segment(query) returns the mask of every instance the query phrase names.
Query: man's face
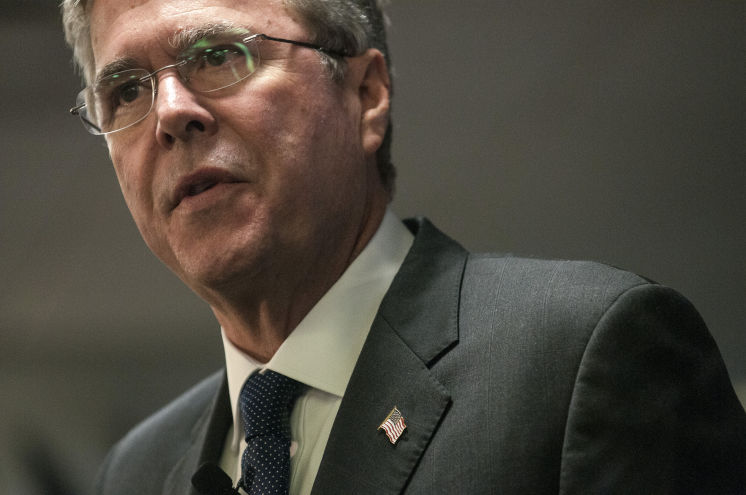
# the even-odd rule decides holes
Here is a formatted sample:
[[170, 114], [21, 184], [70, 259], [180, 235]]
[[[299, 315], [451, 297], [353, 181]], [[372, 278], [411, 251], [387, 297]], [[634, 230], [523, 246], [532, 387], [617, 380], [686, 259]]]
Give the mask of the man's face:
[[[158, 90], [153, 110], [143, 122], [107, 137], [110, 154], [127, 204], [146, 243], [180, 278], [209, 301], [214, 291], [226, 291], [236, 284], [246, 285], [247, 276], [261, 285], [260, 290], [289, 270], [310, 271], [320, 260], [348, 256], [374, 205], [379, 205], [385, 195], [375, 172], [374, 155], [379, 139], [370, 137], [360, 115], [365, 104], [354, 76], [340, 85], [330, 80], [314, 50], [273, 42], [263, 42], [260, 68], [246, 80], [216, 93], [195, 93], [185, 86], [173, 69], [158, 73]], [[97, 71], [117, 58], [133, 58], [138, 66], [151, 71], [173, 63], [178, 55], [170, 40], [179, 32], [225, 21], [257, 33], [304, 41], [311, 39], [305, 28], [276, 0], [96, 0], [91, 11], [91, 34]], [[350, 59], [352, 73], [357, 59]]]

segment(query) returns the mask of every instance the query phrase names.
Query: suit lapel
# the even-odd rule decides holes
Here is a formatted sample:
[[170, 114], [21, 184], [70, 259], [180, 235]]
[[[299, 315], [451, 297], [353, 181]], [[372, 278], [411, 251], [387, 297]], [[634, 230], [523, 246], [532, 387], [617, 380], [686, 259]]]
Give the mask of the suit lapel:
[[232, 416], [226, 376], [223, 372], [222, 382], [210, 405], [206, 408], [205, 412], [195, 424], [191, 434], [191, 443], [180, 459], [165, 479], [163, 495], [198, 495], [191, 483], [191, 478], [201, 464], [208, 462], [218, 463], [220, 458], [224, 442], [232, 421]]
[[[460, 284], [467, 253], [457, 244], [439, 232], [426, 219], [407, 225], [416, 232], [415, 242], [382, 303], [352, 375], [329, 438], [312, 493], [323, 494], [343, 493], [374, 494], [400, 493], [405, 487], [443, 416], [447, 411], [451, 395], [431, 374], [429, 367], [456, 343]], [[402, 412], [407, 428], [395, 445], [391, 444], [383, 431], [376, 429], [395, 405]]]

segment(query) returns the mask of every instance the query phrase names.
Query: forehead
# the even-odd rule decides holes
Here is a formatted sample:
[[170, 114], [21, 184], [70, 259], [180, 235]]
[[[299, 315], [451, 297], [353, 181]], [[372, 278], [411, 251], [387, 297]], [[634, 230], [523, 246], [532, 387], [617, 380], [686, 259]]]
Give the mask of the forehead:
[[95, 0], [90, 10], [91, 30], [91, 39], [94, 55], [96, 70], [113, 59], [127, 57], [139, 57], [146, 53], [155, 55], [159, 52], [167, 57], [175, 55], [169, 41], [179, 32], [204, 26], [224, 22], [250, 29], [255, 32], [264, 32], [285, 37], [303, 36], [304, 29], [279, 0]]

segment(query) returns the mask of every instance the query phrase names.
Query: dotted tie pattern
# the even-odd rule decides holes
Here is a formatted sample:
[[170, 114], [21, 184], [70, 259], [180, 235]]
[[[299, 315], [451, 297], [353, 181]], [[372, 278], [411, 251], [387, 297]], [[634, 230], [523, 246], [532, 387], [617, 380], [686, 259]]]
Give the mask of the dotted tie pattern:
[[256, 372], [248, 378], [243, 387], [239, 399], [240, 410], [245, 430], [247, 446], [243, 454], [241, 463], [242, 477], [238, 485], [251, 495], [288, 494], [290, 458], [290, 427], [289, 418], [295, 401], [304, 389], [304, 385], [292, 379], [271, 370], [266, 370], [263, 374]]

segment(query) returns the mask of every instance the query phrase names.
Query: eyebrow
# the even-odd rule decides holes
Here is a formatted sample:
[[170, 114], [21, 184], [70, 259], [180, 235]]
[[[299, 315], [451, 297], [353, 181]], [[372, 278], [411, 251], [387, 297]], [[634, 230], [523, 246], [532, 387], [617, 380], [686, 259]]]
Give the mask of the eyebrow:
[[245, 27], [226, 21], [221, 22], [204, 24], [199, 26], [183, 29], [173, 35], [169, 40], [170, 46], [180, 53], [185, 51], [192, 47], [200, 41], [207, 38], [218, 38], [224, 36], [247, 36], [252, 32]]
[[94, 80], [94, 86], [99, 84], [104, 79], [118, 72], [139, 68], [139, 66], [136, 60], [130, 57], [120, 57], [106, 64], [97, 74]]

